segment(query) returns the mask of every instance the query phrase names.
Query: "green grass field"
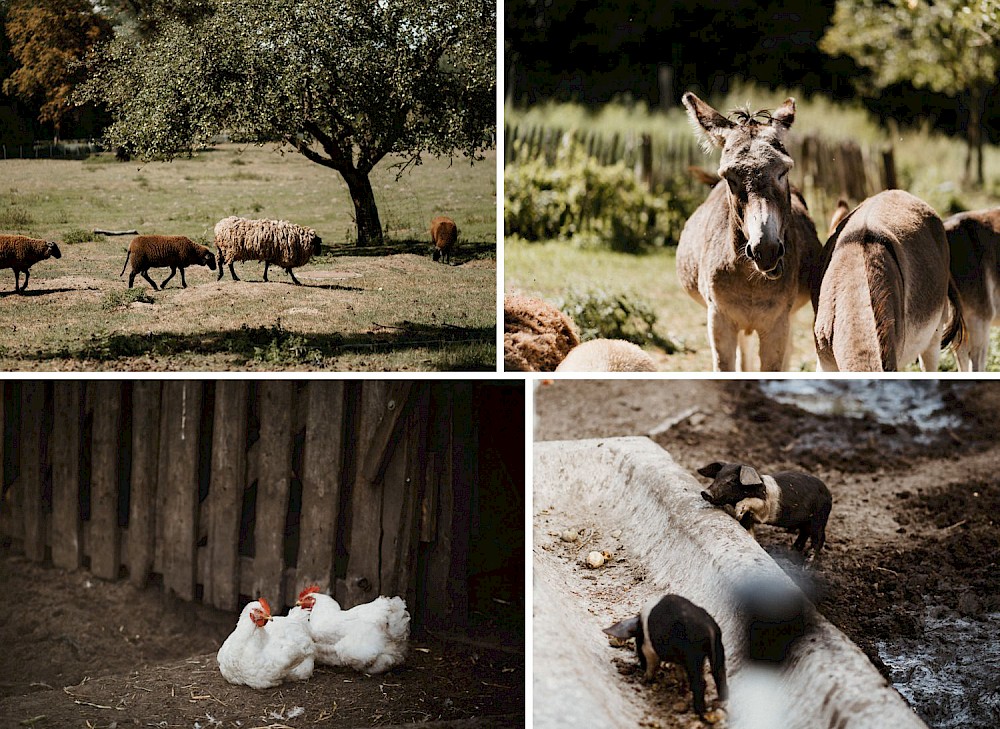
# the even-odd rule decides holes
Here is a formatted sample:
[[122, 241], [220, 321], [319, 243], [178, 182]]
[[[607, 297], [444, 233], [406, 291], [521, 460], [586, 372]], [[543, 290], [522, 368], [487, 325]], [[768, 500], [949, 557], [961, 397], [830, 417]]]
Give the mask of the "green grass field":
[[[397, 180], [395, 169], [385, 162], [372, 176], [387, 244], [377, 248], [354, 247], [353, 206], [340, 176], [289, 151], [283, 155], [273, 149], [224, 145], [169, 163], [118, 163], [108, 154], [77, 161], [19, 160], [0, 162], [0, 231], [60, 241], [63, 258], [36, 263], [26, 295], [14, 295], [13, 272], [0, 270], [0, 325], [9, 334], [0, 345], [0, 367], [6, 370], [322, 370], [495, 370], [496, 212], [496, 156], [471, 166], [465, 159], [429, 159]], [[188, 289], [181, 289], [178, 275], [164, 292], [152, 292], [140, 278], [131, 293], [120, 276], [130, 238], [94, 236], [89, 231], [136, 229], [143, 233], [185, 235], [210, 246], [214, 224], [227, 215], [284, 219], [315, 228], [324, 240], [323, 254], [295, 272], [304, 285], [293, 286], [285, 272], [272, 270], [263, 284], [261, 262], [237, 264], [241, 284], [199, 266], [187, 270]], [[459, 248], [450, 267], [430, 261], [429, 222], [438, 213], [454, 217], [460, 228]], [[152, 279], [162, 283], [168, 269], [154, 269]]]

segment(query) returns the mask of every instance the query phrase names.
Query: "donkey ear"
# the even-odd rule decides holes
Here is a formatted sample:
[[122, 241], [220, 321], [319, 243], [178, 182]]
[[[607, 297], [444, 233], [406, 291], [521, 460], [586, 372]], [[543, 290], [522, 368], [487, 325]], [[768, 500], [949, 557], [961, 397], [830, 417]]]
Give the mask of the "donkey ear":
[[736, 126], [735, 123], [726, 118], [708, 104], [704, 102], [691, 92], [687, 92], [682, 96], [682, 101], [686, 108], [690, 119], [696, 130], [702, 135], [706, 145], [706, 151], [713, 146], [720, 147], [724, 145], [727, 132]]
[[740, 469], [739, 480], [741, 484], [745, 486], [752, 485], [759, 485], [763, 483], [757, 471], [752, 466], [743, 465]]
[[787, 98], [783, 103], [772, 115], [773, 120], [786, 130], [793, 124], [795, 116], [795, 102], [794, 98]]
[[697, 470], [698, 473], [708, 478], [715, 478], [724, 466], [726, 464], [719, 462], [714, 462], [702, 467]]

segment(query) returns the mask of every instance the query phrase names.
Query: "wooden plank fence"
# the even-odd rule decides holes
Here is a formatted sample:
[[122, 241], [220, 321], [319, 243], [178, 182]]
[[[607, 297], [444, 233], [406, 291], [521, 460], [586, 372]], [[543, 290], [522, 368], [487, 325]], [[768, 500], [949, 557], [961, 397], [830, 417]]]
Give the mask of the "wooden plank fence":
[[[485, 477], [491, 494], [497, 473], [479, 474], [480, 419], [503, 423], [507, 414], [497, 411], [495, 387], [523, 387], [521, 383], [356, 381], [42, 381], [0, 383], [0, 443], [5, 463], [0, 504], [0, 543], [34, 560], [70, 570], [85, 569], [105, 580], [127, 579], [139, 587], [158, 583], [184, 600], [199, 600], [229, 611], [262, 594], [274, 603], [292, 604], [300, 588], [314, 583], [332, 589], [345, 608], [386, 593], [406, 596], [417, 625], [456, 628], [468, 621], [470, 545], [477, 542], [477, 509], [498, 507], [481, 499], [479, 480]], [[520, 527], [485, 536], [513, 554], [523, 549], [523, 509]], [[503, 502], [523, 501], [523, 484], [506, 479]], [[507, 428], [523, 452], [523, 416]]]
[[[560, 154], [567, 154], [572, 150], [589, 155], [605, 165], [622, 163], [629, 168], [652, 190], [660, 189], [668, 180], [681, 180], [689, 191], [701, 186], [688, 172], [690, 166], [699, 166], [714, 171], [719, 158], [706, 156], [691, 132], [677, 133], [655, 138], [648, 134], [590, 131], [536, 125], [505, 125], [505, 165], [543, 157], [552, 165]], [[795, 163], [791, 181], [804, 193], [811, 210], [826, 212], [835, 207], [836, 200], [842, 197], [855, 204], [880, 191], [897, 187], [893, 150], [891, 146], [877, 145], [861, 146], [853, 140], [832, 140], [816, 135], [801, 135], [791, 131], [786, 146]]]

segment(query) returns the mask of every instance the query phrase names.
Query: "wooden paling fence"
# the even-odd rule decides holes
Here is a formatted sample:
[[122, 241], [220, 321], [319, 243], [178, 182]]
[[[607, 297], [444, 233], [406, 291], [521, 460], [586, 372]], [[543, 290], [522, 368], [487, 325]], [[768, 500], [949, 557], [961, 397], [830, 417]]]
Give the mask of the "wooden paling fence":
[[[488, 500], [523, 501], [523, 484], [504, 474], [487, 473], [479, 463], [481, 421], [501, 419], [498, 413], [479, 411], [497, 383], [285, 381], [106, 381], [4, 382], [1, 419], [4, 464], [0, 538], [10, 548], [21, 549], [29, 559], [71, 570], [84, 568], [103, 580], [127, 579], [140, 587], [155, 582], [186, 600], [198, 599], [228, 611], [261, 594], [276, 603], [292, 604], [301, 587], [316, 583], [349, 606], [386, 594], [405, 596], [417, 623], [460, 627], [467, 620], [470, 546]], [[511, 542], [506, 555], [523, 548], [523, 530], [488, 535], [488, 539]], [[489, 499], [480, 488], [481, 478], [493, 482]], [[511, 435], [523, 450], [523, 425]]]
[[[573, 148], [583, 151], [603, 164], [622, 163], [635, 170], [636, 176], [653, 189], [672, 179], [685, 180], [686, 188], [691, 189], [700, 185], [688, 172], [689, 167], [698, 166], [715, 171], [718, 158], [706, 156], [692, 133], [678, 133], [655, 138], [648, 134], [588, 131], [536, 125], [505, 125], [505, 165], [543, 157], [552, 165], [561, 153]], [[897, 186], [893, 151], [890, 146], [874, 145], [863, 147], [851, 140], [832, 140], [816, 135], [799, 135], [792, 131], [786, 146], [795, 163], [791, 179], [804, 193], [811, 207], [828, 211], [841, 196], [854, 204], [877, 192]]]

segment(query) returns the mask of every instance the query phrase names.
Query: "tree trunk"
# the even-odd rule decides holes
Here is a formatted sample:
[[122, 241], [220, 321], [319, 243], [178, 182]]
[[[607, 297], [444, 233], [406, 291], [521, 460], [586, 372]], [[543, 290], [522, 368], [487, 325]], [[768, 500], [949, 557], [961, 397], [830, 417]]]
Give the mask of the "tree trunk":
[[984, 180], [982, 130], [982, 110], [984, 95], [979, 87], [974, 87], [968, 91], [968, 100], [969, 118], [966, 132], [967, 150], [963, 180], [963, 184], [969, 184], [972, 179], [973, 159], [975, 166], [975, 179], [974, 183], [976, 187], [982, 188]]
[[357, 246], [382, 244], [383, 235], [378, 211], [373, 190], [368, 173], [356, 170], [342, 173], [347, 184], [354, 204], [358, 231]]

